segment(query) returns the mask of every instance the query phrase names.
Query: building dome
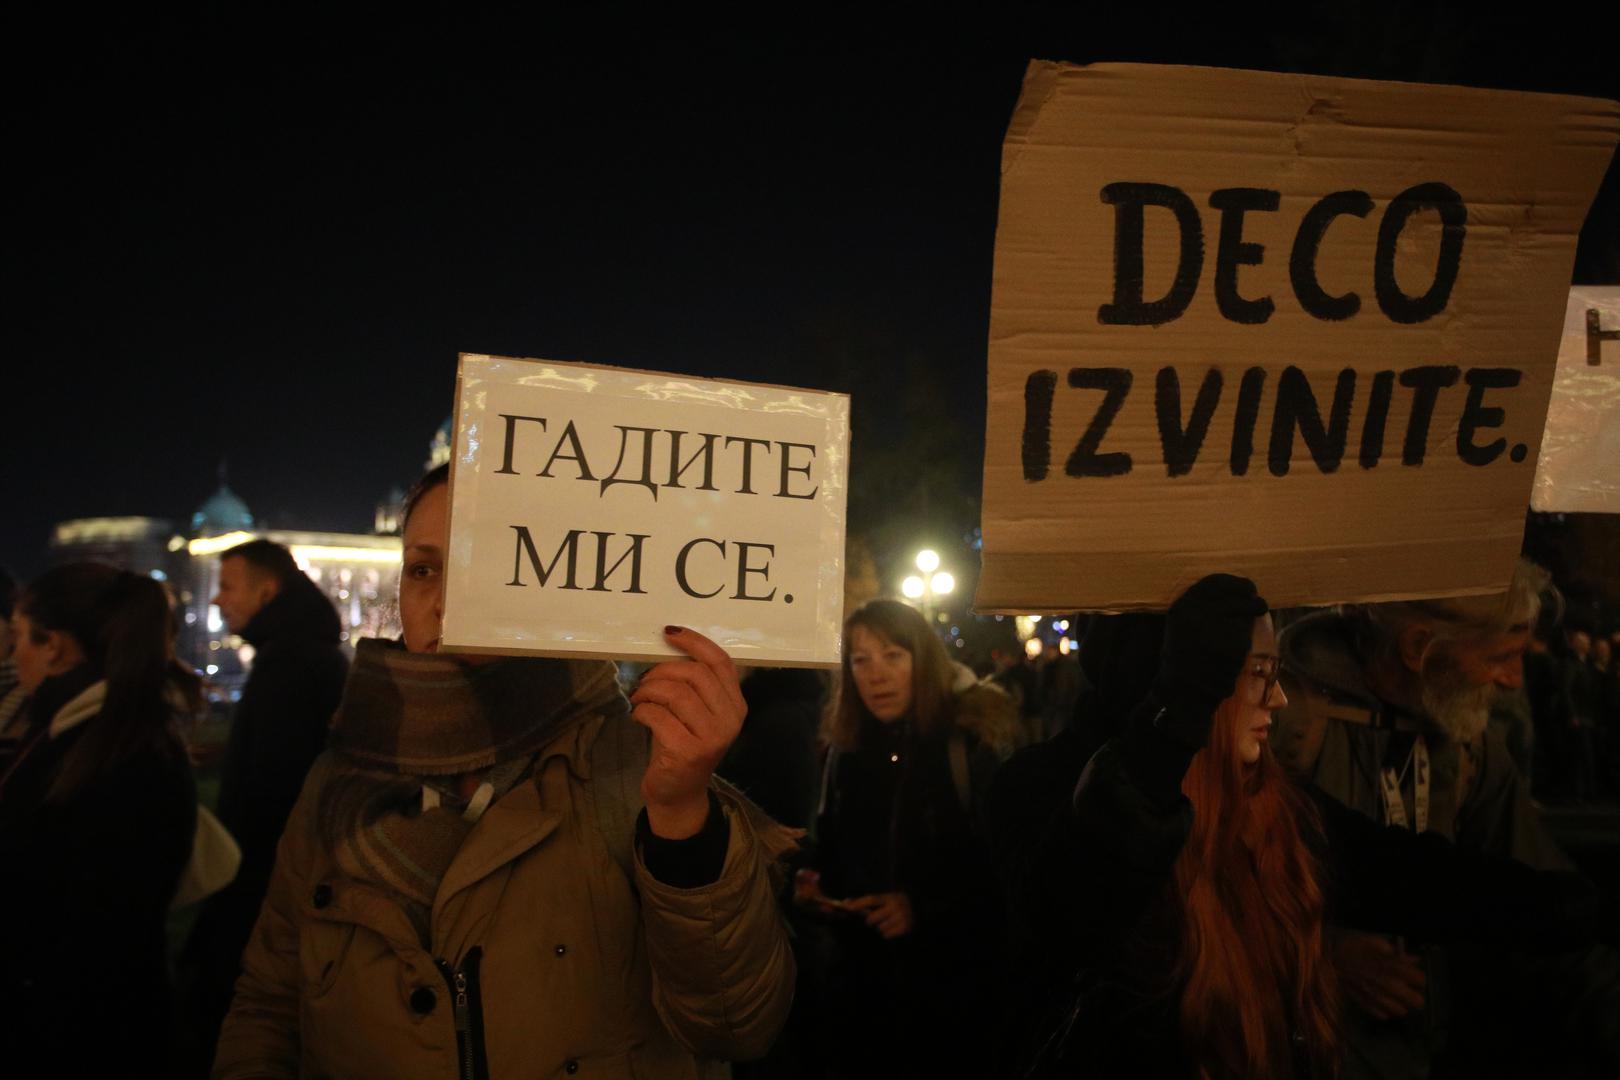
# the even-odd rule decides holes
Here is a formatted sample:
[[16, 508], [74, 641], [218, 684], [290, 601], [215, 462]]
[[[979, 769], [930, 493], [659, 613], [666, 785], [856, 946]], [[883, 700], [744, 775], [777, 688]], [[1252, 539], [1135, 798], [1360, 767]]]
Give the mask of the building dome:
[[377, 504], [374, 522], [374, 531], [376, 535], [399, 535], [401, 530], [401, 520], [406, 494], [397, 484], [391, 487], [382, 501]]
[[218, 490], [203, 503], [191, 517], [192, 534], [197, 537], [215, 536], [237, 531], [245, 531], [253, 528], [254, 520], [246, 504], [222, 482]]

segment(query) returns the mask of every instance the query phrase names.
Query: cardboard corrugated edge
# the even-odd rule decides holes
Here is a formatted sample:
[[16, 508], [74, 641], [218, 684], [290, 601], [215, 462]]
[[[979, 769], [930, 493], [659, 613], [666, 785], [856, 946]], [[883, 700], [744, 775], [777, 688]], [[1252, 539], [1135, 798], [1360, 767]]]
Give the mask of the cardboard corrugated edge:
[[[1620, 107], [1606, 100], [1564, 95], [1526, 95], [1508, 91], [1493, 91], [1313, 76], [1275, 75], [1295, 82], [1301, 89], [1301, 122], [1312, 116], [1331, 115], [1337, 97], [1333, 89], [1349, 82], [1428, 93], [1461, 92], [1476, 100], [1485, 95], [1499, 95], [1504, 103], [1535, 97], [1547, 106], [1557, 103], [1573, 117], [1572, 130], [1591, 129], [1597, 146], [1613, 147]], [[1076, 605], [1041, 595], [1058, 566], [1071, 571], [1071, 562], [1088, 558], [1084, 552], [1061, 552], [1012, 554], [1001, 552], [986, 559], [979, 586], [980, 597], [994, 592], [996, 602], [976, 605], [975, 610], [1000, 613], [1073, 611]], [[1138, 72], [1152, 65], [1100, 64], [1083, 68], [1036, 60], [1026, 70], [1024, 92], [1010, 122], [1003, 149], [1002, 176], [1007, 177], [1018, 167], [1043, 107], [1058, 91], [1061, 78], [1103, 78]], [[1458, 596], [1490, 593], [1499, 590], [1501, 582], [1445, 583], [1443, 572], [1421, 590], [1360, 591], [1354, 599], [1374, 601], [1426, 596]], [[1147, 601], [1106, 606], [1087, 606], [1086, 610], [1142, 610], [1163, 607], [1162, 601]], [[1299, 603], [1327, 603], [1345, 599], [1330, 588], [1315, 596], [1300, 596]], [[1246, 76], [1254, 74], [1226, 69], [1201, 69], [1181, 67], [1170, 71], [1221, 73]], [[1573, 264], [1573, 229], [1548, 233], [1570, 239], [1566, 262]], [[1502, 562], [1501, 581], [1511, 571], [1511, 560]], [[1200, 574], [1188, 571], [1182, 584], [1188, 584]], [[1015, 587], [1003, 578], [1016, 578], [1023, 584]], [[1515, 540], [1521, 527], [1516, 521], [1512, 528]], [[987, 517], [987, 541], [992, 530]], [[1550, 393], [1551, 378], [1544, 389]]]

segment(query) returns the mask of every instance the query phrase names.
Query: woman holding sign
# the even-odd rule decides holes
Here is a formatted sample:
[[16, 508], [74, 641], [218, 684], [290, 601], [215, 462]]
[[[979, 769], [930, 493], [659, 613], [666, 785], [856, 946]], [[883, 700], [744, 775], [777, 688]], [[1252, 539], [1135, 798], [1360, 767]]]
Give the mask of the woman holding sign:
[[214, 1069], [216, 1078], [315, 1073], [334, 1077], [391, 1075], [697, 1077], [700, 1058], [746, 1059], [767, 1050], [792, 1003], [793, 962], [767, 870], [793, 838], [711, 774], [741, 725], [744, 708], [733, 663], [718, 646], [689, 629], [666, 627], [667, 640], [690, 657], [652, 667], [628, 703], [619, 695], [611, 662], [525, 658], [461, 658], [439, 653], [443, 569], [448, 540], [447, 470], [426, 476], [406, 502], [401, 591], [402, 642], [360, 641], [326, 754], [316, 762], [281, 842], [274, 879], [248, 949]]
[[817, 826], [816, 877], [800, 873], [799, 904], [826, 915], [834, 948], [826, 977], [827, 1029], [835, 1075], [984, 1075], [994, 1024], [992, 993], [1002, 918], [983, 828], [983, 799], [999, 756], [968, 732], [989, 714], [1010, 726], [1016, 707], [998, 688], [976, 687], [953, 693], [953, 669], [938, 637], [915, 609], [893, 600], [874, 600], [854, 612], [845, 623], [843, 677], [826, 731], [831, 747], [825, 773], [823, 803]]
[[1341, 1052], [1339, 984], [1325, 940], [1328, 921], [1429, 939], [1507, 940], [1552, 949], [1577, 947], [1602, 924], [1591, 890], [1573, 875], [1538, 873], [1518, 863], [1462, 853], [1437, 836], [1378, 827], [1331, 800], [1296, 787], [1283, 774], [1268, 744], [1272, 713], [1287, 704], [1278, 682], [1276, 637], [1267, 607], [1248, 579], [1212, 574], [1188, 589], [1170, 608], [1154, 688], [1117, 737], [1094, 754], [1075, 788], [1073, 806], [1054, 815], [1043, 855], [1049, 882], [1064, 881], [1069, 900], [1063, 947], [1083, 958], [1071, 995], [1049, 1026], [1028, 1075], [1330, 1076], [1336, 1072]]

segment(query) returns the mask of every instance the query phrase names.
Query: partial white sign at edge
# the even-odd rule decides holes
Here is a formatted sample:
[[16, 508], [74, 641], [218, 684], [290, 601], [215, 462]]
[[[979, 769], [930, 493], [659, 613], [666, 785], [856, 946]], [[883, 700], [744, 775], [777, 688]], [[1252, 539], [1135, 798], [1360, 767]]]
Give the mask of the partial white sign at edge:
[[1620, 340], [1598, 340], [1599, 363], [1590, 363], [1587, 310], [1597, 310], [1599, 326], [1606, 331], [1620, 330], [1620, 286], [1578, 286], [1571, 289], [1546, 422], [1531, 498], [1531, 509], [1542, 512], [1620, 513]]

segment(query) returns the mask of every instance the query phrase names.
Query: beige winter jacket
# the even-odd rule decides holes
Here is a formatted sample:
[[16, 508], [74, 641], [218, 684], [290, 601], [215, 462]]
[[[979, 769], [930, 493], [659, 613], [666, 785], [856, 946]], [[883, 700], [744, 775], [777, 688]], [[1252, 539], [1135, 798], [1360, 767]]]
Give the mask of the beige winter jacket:
[[[424, 950], [403, 910], [382, 894], [336, 873], [314, 832], [315, 793], [335, 769], [330, 754], [317, 761], [281, 840], [273, 881], [249, 946], [213, 1070], [217, 1080], [253, 1077], [407, 1078], [694, 1077], [726, 1074], [722, 1061], [753, 1058], [767, 1051], [791, 1008], [795, 965], [767, 872], [770, 820], [730, 790], [717, 791], [730, 825], [730, 839], [721, 876], [713, 885], [682, 890], [655, 881], [634, 849], [632, 826], [647, 752], [646, 732], [627, 719], [587, 721], [561, 731], [540, 753], [532, 780], [520, 784], [488, 809], [458, 851], [433, 901], [431, 950]], [[483, 1047], [480, 1061], [463, 1061], [457, 1038], [458, 1013]], [[477, 970], [462, 1008], [457, 1009], [456, 974]]]

